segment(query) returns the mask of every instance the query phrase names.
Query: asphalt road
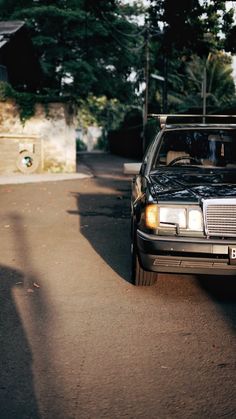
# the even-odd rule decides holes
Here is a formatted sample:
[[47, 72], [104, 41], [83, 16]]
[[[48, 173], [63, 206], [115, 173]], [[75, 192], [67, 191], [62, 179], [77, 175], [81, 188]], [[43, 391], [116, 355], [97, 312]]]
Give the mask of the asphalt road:
[[0, 264], [0, 419], [106, 419], [236, 418], [236, 287], [234, 278], [198, 278], [194, 276], [160, 275], [156, 286], [136, 288], [129, 283], [130, 271], [129, 248], [129, 205], [130, 179], [122, 175], [123, 159], [106, 155], [80, 155], [79, 169], [94, 176], [83, 179], [12, 185], [0, 185], [0, 229], [1, 241]]

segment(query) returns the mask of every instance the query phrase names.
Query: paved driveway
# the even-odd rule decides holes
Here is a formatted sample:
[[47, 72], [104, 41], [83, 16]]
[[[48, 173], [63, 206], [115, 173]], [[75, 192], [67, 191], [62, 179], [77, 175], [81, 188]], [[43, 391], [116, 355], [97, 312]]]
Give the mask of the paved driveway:
[[149, 288], [136, 288], [129, 283], [130, 272], [129, 247], [129, 203], [130, 181], [122, 173], [123, 158], [100, 154], [80, 156], [79, 166], [93, 176], [80, 179], [0, 186], [0, 229], [1, 241], [0, 264], [0, 419], [35, 419], [75, 419], [126, 418], [130, 419], [203, 418], [236, 418], [236, 341], [235, 337], [236, 315], [236, 288], [233, 278], [198, 278], [194, 276], [161, 275], [156, 285]]

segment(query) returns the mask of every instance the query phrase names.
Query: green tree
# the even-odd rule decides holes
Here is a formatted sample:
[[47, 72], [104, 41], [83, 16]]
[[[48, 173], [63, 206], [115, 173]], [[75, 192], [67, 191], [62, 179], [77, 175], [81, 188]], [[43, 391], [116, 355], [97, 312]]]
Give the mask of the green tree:
[[229, 107], [233, 102], [235, 98], [235, 84], [232, 75], [232, 69], [230, 57], [224, 53], [220, 52], [213, 54], [209, 54], [207, 60], [203, 59], [198, 56], [193, 56], [191, 61], [186, 65], [185, 74], [181, 76], [180, 86], [182, 80], [182, 88], [178, 94], [176, 92], [176, 96], [178, 99], [178, 103], [176, 100], [177, 107], [180, 111], [184, 111], [196, 108], [201, 109], [203, 105], [202, 88], [202, 75], [205, 66], [206, 68], [206, 90], [207, 110], [212, 112]]
[[161, 33], [161, 49], [168, 54], [178, 53], [192, 56], [193, 52], [198, 55], [207, 57], [209, 53], [215, 50], [222, 50], [225, 46], [226, 41], [233, 27], [234, 18], [233, 20], [234, 11], [232, 8], [227, 10], [225, 1], [218, 0], [213, 2], [208, 0], [183, 0], [180, 2], [174, 2], [171, 0], [151, 0], [149, 12], [150, 16], [150, 26], [154, 31], [159, 29]]
[[110, 98], [117, 98], [121, 101], [132, 102], [134, 88], [128, 77], [133, 69], [139, 66], [141, 45], [143, 41], [138, 24], [129, 17], [140, 10], [122, 4], [117, 0], [57, 0], [53, 1], [47, 0], [0, 0], [0, 12], [3, 19], [24, 19], [29, 28], [33, 42], [42, 66], [44, 75], [44, 91], [51, 91], [64, 95], [69, 94], [81, 98], [86, 98], [90, 93], [97, 96], [104, 95]]
[[[203, 73], [204, 63], [206, 64], [209, 53], [214, 59], [214, 67], [217, 68], [217, 73], [226, 72], [227, 76], [220, 84], [222, 85], [226, 83], [229, 89], [227, 93], [227, 100], [235, 94], [230, 57], [227, 62], [222, 62], [222, 55], [218, 55], [218, 51], [230, 50], [230, 38], [234, 32], [233, 9], [226, 9], [226, 1], [192, 0], [185, 0], [173, 3], [171, 0], [151, 0], [149, 11], [150, 40], [151, 62], [151, 72], [158, 73], [165, 77], [166, 92], [162, 92], [160, 87], [151, 91], [151, 104], [154, 108], [160, 100], [161, 95], [168, 94], [169, 111], [178, 110], [182, 105], [183, 99], [186, 99], [186, 93], [189, 88], [189, 83], [186, 75], [192, 65], [195, 65], [197, 60], [202, 64], [198, 66], [198, 97], [200, 96], [201, 84]], [[226, 96], [218, 94], [219, 88], [216, 83], [211, 85], [211, 99], [208, 98], [209, 102], [221, 102], [223, 107]], [[157, 86], [156, 82], [152, 81], [152, 86]], [[207, 66], [213, 66], [208, 61]], [[216, 74], [212, 80], [217, 79]], [[151, 35], [156, 33], [156, 37]]]

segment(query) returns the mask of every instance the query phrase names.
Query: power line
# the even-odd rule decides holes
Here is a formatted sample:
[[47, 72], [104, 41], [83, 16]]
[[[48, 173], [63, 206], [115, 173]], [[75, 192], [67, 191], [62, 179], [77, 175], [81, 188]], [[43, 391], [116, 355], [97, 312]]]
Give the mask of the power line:
[[[141, 45], [137, 47], [129, 47], [123, 43], [118, 39], [116, 37], [112, 31], [111, 34], [111, 35], [114, 39], [121, 47], [126, 49], [127, 50], [132, 53], [136, 53], [143, 49], [145, 47], [146, 43], [146, 41]], [[115, 29], [116, 28], [112, 26], [114, 25], [109, 24], [108, 25], [106, 20], [105, 22], [109, 28]]]
[[[101, 12], [101, 16], [107, 25], [109, 27], [115, 31], [118, 35], [122, 35], [123, 36], [137, 39], [138, 34], [140, 37], [146, 30], [146, 28], [145, 28], [140, 32], [136, 34], [129, 34], [125, 33], [117, 28], [110, 22], [105, 17]], [[141, 46], [136, 48], [138, 49], [138, 50], [143, 48], [144, 44]]]
[[137, 38], [138, 35], [142, 35], [146, 30], [145, 26], [140, 32], [134, 33], [126, 33], [122, 31], [117, 28], [112, 24], [109, 21], [105, 16], [103, 12], [102, 11], [101, 15], [104, 20], [105, 20], [108, 25], [112, 27], [112, 29], [113, 29], [120, 34], [122, 34], [124, 36], [133, 38]]
[[[120, 0], [118, 3], [117, 7], [121, 16], [129, 22], [130, 22], [127, 16], [124, 12], [124, 10], [123, 10], [125, 6], [128, 6], [128, 2], [130, 4], [131, 2], [131, 7], [134, 7], [135, 0], [134, 1], [130, 0], [125, 3], [124, 1]], [[136, 23], [140, 22], [141, 25], [141, 20], [140, 16], [142, 16], [145, 22], [145, 17], [148, 9], [145, 5], [146, 0], [142, 0], [142, 4], [144, 8], [144, 9], [141, 10], [141, 13], [137, 13], [132, 15], [134, 21], [136, 17]], [[144, 33], [145, 29], [145, 27], [143, 30]], [[124, 7], [122, 7], [123, 4]], [[140, 10], [139, 8], [138, 11]], [[143, 26], [142, 24], [141, 26]]]

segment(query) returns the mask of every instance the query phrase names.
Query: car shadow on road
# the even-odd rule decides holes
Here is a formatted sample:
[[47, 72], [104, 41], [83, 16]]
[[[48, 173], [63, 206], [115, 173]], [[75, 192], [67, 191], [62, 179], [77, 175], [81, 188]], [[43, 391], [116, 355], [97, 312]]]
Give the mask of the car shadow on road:
[[[104, 189], [99, 192], [94, 194], [84, 193], [72, 193], [76, 201], [78, 210], [72, 211], [68, 211], [70, 214], [79, 216], [79, 225], [80, 231], [89, 242], [96, 252], [105, 260], [108, 265], [124, 279], [129, 282], [130, 274], [130, 180], [117, 180], [97, 179], [97, 184]], [[113, 190], [109, 193], [105, 193], [108, 188]]]
[[234, 329], [236, 328], [236, 278], [233, 276], [222, 276], [202, 275], [197, 278], [200, 285], [203, 290], [211, 297], [215, 304], [219, 306], [223, 313], [230, 321]]
[[0, 265], [0, 305], [1, 309], [0, 320], [0, 406], [0, 414], [1, 418], [12, 419], [17, 419], [22, 418], [26, 419], [30, 418], [39, 419], [40, 415], [38, 409], [34, 388], [32, 368], [32, 355], [29, 343], [27, 339], [25, 331], [13, 297], [13, 288], [23, 286], [24, 276], [21, 271], [6, 266]]

